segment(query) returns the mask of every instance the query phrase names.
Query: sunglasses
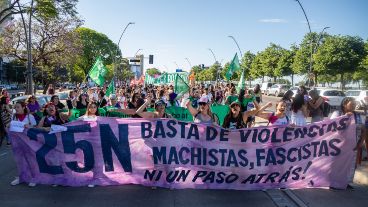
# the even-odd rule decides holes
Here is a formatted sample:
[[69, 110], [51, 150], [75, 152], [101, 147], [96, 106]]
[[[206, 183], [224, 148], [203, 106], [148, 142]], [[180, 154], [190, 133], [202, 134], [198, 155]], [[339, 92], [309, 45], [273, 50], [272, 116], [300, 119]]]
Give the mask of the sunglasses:
[[201, 102], [197, 103], [201, 106], [204, 106], [208, 104], [204, 102], [203, 102]]

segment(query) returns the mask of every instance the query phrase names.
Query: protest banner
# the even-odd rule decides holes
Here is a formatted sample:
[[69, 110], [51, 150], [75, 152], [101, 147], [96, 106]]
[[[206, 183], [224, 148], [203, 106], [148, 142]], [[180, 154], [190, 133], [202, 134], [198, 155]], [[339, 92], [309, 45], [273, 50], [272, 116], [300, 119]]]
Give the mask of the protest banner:
[[155, 78], [146, 73], [145, 76], [145, 84], [163, 85], [166, 84], [175, 84], [177, 76], [177, 75], [181, 77], [187, 84], [188, 82], [189, 74], [186, 72], [178, 72], [176, 73], [164, 73], [159, 76]]
[[95, 121], [75, 121], [66, 125], [67, 131], [52, 134], [38, 129], [29, 129], [22, 132], [10, 132], [13, 150], [21, 182], [32, 182], [42, 184], [55, 184], [69, 186], [86, 186], [90, 184], [104, 186], [109, 185], [136, 184], [174, 188], [221, 189], [253, 190], [260, 189], [324, 187], [346, 188], [354, 166], [354, 148], [356, 144], [356, 126], [351, 117], [343, 116], [338, 118], [300, 127], [275, 126], [233, 130], [228, 130], [214, 126], [183, 122], [172, 119], [124, 119], [100, 117]]

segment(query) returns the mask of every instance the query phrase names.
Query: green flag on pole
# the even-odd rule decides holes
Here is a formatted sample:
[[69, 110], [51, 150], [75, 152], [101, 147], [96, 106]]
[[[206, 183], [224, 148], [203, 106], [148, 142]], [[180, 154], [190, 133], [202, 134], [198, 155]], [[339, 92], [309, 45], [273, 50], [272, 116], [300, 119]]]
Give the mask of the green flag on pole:
[[237, 87], [237, 92], [239, 93], [241, 89], [245, 89], [245, 83], [244, 70], [243, 70], [238, 84]]
[[234, 73], [235, 72], [240, 69], [239, 59], [238, 58], [237, 53], [236, 53], [228, 69], [228, 72], [227, 70], [225, 77], [226, 75], [227, 80], [231, 80], [230, 79]]
[[104, 84], [105, 79], [104, 77], [107, 72], [107, 70], [103, 64], [103, 63], [100, 57], [98, 57], [95, 63], [92, 67], [88, 74], [89, 77], [97, 84], [101, 86]]
[[175, 83], [174, 89], [176, 94], [178, 94], [178, 96], [182, 95], [188, 92], [190, 89], [188, 85], [184, 80], [179, 74], [176, 74]]
[[106, 91], [106, 96], [108, 97], [111, 95], [109, 94], [114, 94], [115, 92], [115, 84], [113, 79], [112, 79]]

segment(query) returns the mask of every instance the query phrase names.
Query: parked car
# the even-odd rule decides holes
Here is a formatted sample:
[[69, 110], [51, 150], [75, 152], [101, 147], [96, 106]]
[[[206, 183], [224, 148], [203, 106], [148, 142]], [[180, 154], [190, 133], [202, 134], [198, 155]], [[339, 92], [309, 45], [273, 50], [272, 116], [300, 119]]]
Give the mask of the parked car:
[[346, 96], [341, 90], [333, 89], [317, 89], [319, 88], [315, 89], [318, 91], [320, 96], [331, 106], [331, 109], [336, 109], [340, 110], [341, 103], [342, 101]]
[[356, 108], [357, 110], [361, 109], [364, 105], [368, 105], [368, 91], [366, 90], [349, 90], [344, 94], [349, 97], [353, 97], [356, 101]]
[[290, 87], [289, 85], [285, 84], [275, 84], [270, 87], [270, 88], [266, 90], [266, 95], [272, 95], [276, 96], [276, 97], [281, 95], [282, 96]]
[[55, 95], [58, 95], [59, 99], [59, 101], [65, 105], [66, 105], [67, 100], [69, 96], [69, 93], [67, 92], [60, 92]]
[[[46, 104], [51, 100], [51, 96], [49, 95], [35, 95], [37, 100], [41, 107], [42, 107]], [[26, 101], [26, 99], [30, 96], [28, 95], [23, 95], [25, 96], [20, 96], [15, 98], [11, 100], [11, 104], [14, 105], [18, 101]]]
[[261, 93], [266, 94], [266, 92], [270, 87], [271, 89], [272, 85], [276, 84], [272, 82], [264, 82], [263, 84], [262, 82], [261, 89]]

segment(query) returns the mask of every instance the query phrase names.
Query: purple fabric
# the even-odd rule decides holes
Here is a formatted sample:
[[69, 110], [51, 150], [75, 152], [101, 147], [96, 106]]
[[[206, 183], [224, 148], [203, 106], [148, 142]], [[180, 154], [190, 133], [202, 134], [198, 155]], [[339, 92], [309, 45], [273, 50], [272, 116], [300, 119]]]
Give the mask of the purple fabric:
[[[325, 187], [346, 188], [354, 166], [354, 148], [356, 144], [356, 125], [350, 117], [343, 116], [338, 118], [296, 128], [286, 128], [282, 126], [271, 126], [229, 131], [221, 128], [182, 122], [170, 119], [125, 119], [98, 117], [97, 121], [88, 122], [79, 120], [65, 125], [69, 127], [90, 124], [91, 132], [75, 133], [73, 140], [77, 143], [82, 140], [91, 144], [93, 148], [94, 166], [90, 171], [84, 173], [72, 171], [65, 163], [76, 161], [80, 167], [84, 167], [84, 156], [82, 150], [76, 148], [75, 153], [67, 153], [65, 146], [66, 142], [60, 133], [56, 133], [57, 138], [54, 149], [53, 144], [44, 145], [45, 141], [44, 135], [38, 133], [37, 140], [29, 138], [36, 132], [29, 130], [22, 133], [11, 132], [13, 150], [21, 181], [45, 184], [56, 184], [68, 186], [85, 186], [89, 184], [102, 185], [140, 184], [147, 186], [157, 186], [174, 188], [223, 189], [252, 190], [260, 189]], [[101, 141], [111, 138], [111, 132], [116, 136], [116, 140], [124, 141], [124, 136], [128, 136], [131, 158], [132, 172], [125, 172], [117, 156], [111, 148], [102, 146]], [[39, 163], [42, 153], [46, 151], [45, 160], [48, 166], [61, 166], [63, 174], [54, 175], [47, 173], [41, 173]], [[114, 170], [107, 172], [106, 167], [111, 165], [104, 164], [103, 149], [111, 149]], [[166, 147], [166, 159], [165, 164], [156, 151], [162, 147]], [[283, 150], [287, 159], [283, 161], [280, 155]], [[123, 145], [119, 145], [119, 150], [124, 149]], [[111, 130], [102, 131], [110, 126]], [[126, 125], [128, 132], [123, 130]]]
[[40, 110], [40, 107], [37, 101], [36, 100], [35, 104], [28, 103], [27, 106], [30, 111], [31, 112], [35, 112]]

